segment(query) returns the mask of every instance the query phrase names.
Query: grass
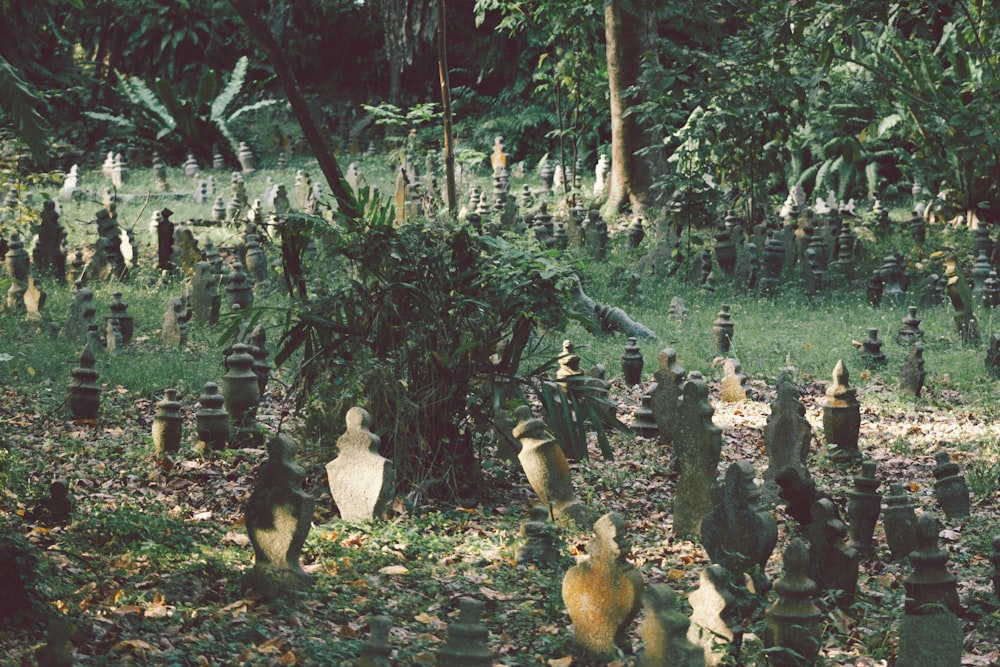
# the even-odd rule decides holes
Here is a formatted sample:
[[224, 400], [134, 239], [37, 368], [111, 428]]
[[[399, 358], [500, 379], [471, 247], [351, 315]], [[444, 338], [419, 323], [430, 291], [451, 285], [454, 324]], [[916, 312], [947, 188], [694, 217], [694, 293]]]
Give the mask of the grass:
[[[137, 199], [119, 205], [120, 224], [135, 226], [144, 262], [127, 283], [94, 286], [100, 319], [114, 291], [121, 291], [137, 324], [135, 344], [116, 356], [98, 355], [103, 411], [96, 423], [71, 422], [61, 409], [79, 347], [50, 332], [68, 314], [70, 292], [51, 283], [43, 322], [27, 322], [11, 312], [0, 313], [1, 369], [8, 379], [0, 408], [0, 485], [5, 523], [22, 531], [44, 556], [40, 581], [48, 604], [74, 621], [73, 642], [92, 664], [291, 664], [349, 664], [358, 656], [370, 615], [391, 615], [396, 664], [427, 664], [455, 617], [457, 598], [468, 594], [486, 601], [490, 648], [503, 665], [539, 665], [572, 654], [572, 641], [560, 596], [561, 577], [590, 536], [565, 528], [563, 562], [539, 569], [514, 563], [520, 528], [534, 497], [516, 464], [507, 466], [487, 445], [481, 451], [488, 486], [463, 505], [397, 499], [385, 521], [352, 523], [336, 518], [323, 467], [335, 452], [301, 441], [299, 460], [307, 470], [305, 488], [318, 500], [303, 559], [316, 581], [301, 597], [269, 606], [243, 597], [239, 579], [253, 558], [240, 517], [263, 451], [227, 451], [206, 462], [192, 454], [193, 429], [188, 426], [182, 454], [170, 466], [153, 462], [149, 430], [155, 402], [166, 387], [181, 388], [187, 425], [202, 385], [223, 375], [218, 330], [194, 327], [184, 350], [168, 349], [157, 336], [168, 301], [183, 290], [179, 281], [165, 284], [151, 268], [154, 242], [147, 225], [151, 208]], [[655, 371], [657, 353], [667, 344], [676, 348], [683, 367], [719, 379], [710, 330], [722, 303], [730, 303], [735, 329], [732, 352], [764, 399], [788, 362], [798, 368], [815, 434], [821, 442], [817, 402], [838, 359], [846, 361], [867, 418], [863, 450], [881, 453], [881, 476], [918, 483], [918, 501], [930, 510], [932, 452], [944, 442], [957, 451], [975, 500], [973, 520], [948, 524], [961, 538], [946, 545], [961, 581], [976, 582], [986, 577], [991, 536], [1000, 531], [995, 512], [1000, 436], [995, 427], [997, 382], [985, 377], [983, 348], [956, 343], [949, 305], [918, 312], [925, 333], [927, 389], [921, 399], [903, 398], [895, 391], [896, 373], [905, 351], [893, 341], [907, 308], [873, 308], [864, 301], [862, 285], [837, 285], [820, 299], [807, 299], [791, 281], [777, 299], [760, 298], [723, 283], [708, 295], [681, 278], [644, 277], [642, 297], [631, 298], [608, 280], [614, 268], [641, 255], [614, 236], [607, 261], [596, 262], [583, 250], [566, 255], [581, 268], [591, 298], [622, 307], [661, 336], [662, 343], [642, 341], [645, 387], [629, 389], [620, 383], [623, 336], [594, 336], [575, 323], [549, 335], [554, 343], [570, 337], [589, 366], [605, 363], [625, 420]], [[631, 559], [649, 581], [667, 581], [678, 590], [691, 591], [706, 557], [697, 544], [676, 538], [671, 529], [673, 482], [666, 457], [653, 441], [612, 436], [616, 460], [573, 463], [576, 491], [595, 512], [620, 511], [630, 519]], [[900, 566], [883, 562], [865, 564], [853, 625], [830, 611], [825, 653], [828, 664], [841, 664], [838, 654], [891, 660], [896, 651], [892, 626], [901, 606]], [[750, 417], [767, 415], [759, 401], [730, 407], [716, 403], [716, 419], [730, 425], [724, 450], [727, 459], [750, 456], [760, 468], [759, 426], [748, 425]], [[47, 525], [37, 505], [53, 475], [67, 476], [79, 502], [75, 519], [67, 526]], [[901, 234], [869, 244], [863, 277], [891, 247], [903, 249], [911, 269], [936, 262]], [[877, 327], [890, 363], [882, 370], [862, 371], [851, 340], [864, 340], [868, 327]], [[99, 201], [67, 202], [62, 216], [74, 246], [94, 233], [87, 226]], [[841, 499], [852, 470], [828, 464], [820, 443], [811, 465], [820, 483]], [[284, 408], [291, 368], [275, 373], [262, 417], [270, 427]], [[25, 655], [41, 636], [34, 628], [0, 638], [8, 656]], [[275, 341], [283, 298], [277, 291], [259, 301], [268, 310], [269, 341]], [[370, 182], [391, 190], [391, 169], [375, 160], [361, 160]], [[937, 229], [928, 248], [969, 243], [967, 235]], [[679, 321], [665, 315], [671, 296], [682, 296], [691, 312]], [[209, 207], [177, 202], [175, 221], [202, 216]], [[271, 178], [290, 186], [297, 168], [315, 169], [307, 161], [295, 161]], [[200, 228], [221, 246], [232, 244], [234, 229]], [[994, 611], [980, 608], [979, 633], [1000, 626]], [[263, 188], [266, 176], [260, 171], [246, 179], [251, 199]], [[102, 190], [102, 178], [88, 171], [80, 183], [83, 189]], [[149, 174], [136, 170], [129, 191], [149, 188]], [[760, 634], [762, 601], [748, 616], [749, 629]], [[984, 341], [996, 328], [993, 318], [979, 314]], [[760, 646], [750, 641], [743, 662], [760, 660]], [[778, 554], [767, 566], [771, 576], [781, 575]], [[974, 583], [966, 597], [989, 600]], [[779, 553], [790, 532], [790, 519], [783, 524]], [[177, 188], [184, 180], [175, 169], [168, 178]]]

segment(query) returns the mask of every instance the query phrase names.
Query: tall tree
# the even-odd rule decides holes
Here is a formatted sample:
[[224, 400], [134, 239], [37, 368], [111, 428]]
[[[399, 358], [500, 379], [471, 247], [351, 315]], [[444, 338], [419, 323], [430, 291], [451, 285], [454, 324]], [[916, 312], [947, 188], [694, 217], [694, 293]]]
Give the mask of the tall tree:
[[391, 102], [398, 103], [401, 95], [401, 78], [405, 67], [412, 64], [414, 57], [422, 43], [431, 42], [437, 34], [438, 11], [434, 0], [369, 0], [368, 5], [374, 19], [384, 27], [385, 48], [384, 53], [389, 65], [390, 81], [389, 97]]
[[644, 47], [647, 43], [647, 19], [642, 2], [628, 2], [624, 0], [607, 0], [605, 7], [606, 50], [611, 122], [611, 170], [609, 177], [606, 211], [617, 212], [630, 204], [634, 210], [641, 210], [649, 194], [650, 176], [648, 167], [637, 151], [648, 145], [635, 115], [628, 113], [630, 103], [628, 90], [639, 82]]

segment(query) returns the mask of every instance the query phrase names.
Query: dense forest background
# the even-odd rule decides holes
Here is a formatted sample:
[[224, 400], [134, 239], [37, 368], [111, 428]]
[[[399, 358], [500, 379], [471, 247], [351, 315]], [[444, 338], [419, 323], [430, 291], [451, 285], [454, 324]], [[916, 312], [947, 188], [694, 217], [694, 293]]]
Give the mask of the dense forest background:
[[[1000, 170], [1000, 87], [998, 71], [1000, 8], [984, 0], [857, 2], [730, 0], [659, 2], [640, 0], [537, 2], [394, 0], [272, 0], [250, 3], [266, 21], [315, 109], [338, 150], [348, 150], [349, 127], [366, 114], [360, 104], [391, 103], [404, 121], [408, 110], [439, 102], [437, 16], [443, 10], [457, 146], [485, 152], [499, 135], [516, 161], [559, 151], [571, 166], [578, 159], [591, 165], [600, 152], [613, 154], [612, 195], [617, 208], [655, 204], [707, 211], [704, 199], [721, 198], [754, 218], [765, 200], [784, 196], [793, 185], [824, 197], [831, 190], [839, 199], [892, 198], [915, 187], [943, 197], [944, 215], [994, 221]], [[35, 106], [63, 168], [106, 143], [137, 139], [95, 119], [104, 114], [129, 117], [137, 105], [122, 92], [122, 78], [166, 83], [178, 100], [199, 99], [208, 69], [218, 72], [222, 82], [243, 55], [250, 60], [242, 93], [248, 102], [283, 95], [270, 66], [228, 1], [60, 0], [32, 3], [3, 0], [0, 51], [6, 70], [24, 80], [23, 90], [5, 75], [0, 108], [28, 142], [41, 143], [26, 110]], [[238, 130], [240, 139], [261, 139], [259, 130]], [[420, 128], [439, 142], [434, 122]], [[616, 179], [625, 179], [624, 194], [615, 195]], [[373, 135], [387, 130], [372, 122]]]

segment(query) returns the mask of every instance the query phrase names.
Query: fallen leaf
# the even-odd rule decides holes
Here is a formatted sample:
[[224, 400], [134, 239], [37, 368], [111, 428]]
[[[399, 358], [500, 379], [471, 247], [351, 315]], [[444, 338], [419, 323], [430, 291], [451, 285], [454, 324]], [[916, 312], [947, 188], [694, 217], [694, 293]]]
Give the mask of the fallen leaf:
[[509, 600], [510, 596], [505, 593], [483, 586], [481, 586], [479, 590], [487, 600]]
[[279, 658], [279, 663], [282, 665], [296, 665], [296, 658], [294, 654], [290, 651], [288, 651]]
[[418, 622], [427, 624], [438, 623], [441, 621], [437, 615], [433, 616], [429, 615], [425, 612], [421, 612], [413, 618]]
[[221, 540], [222, 544], [231, 544], [236, 546], [245, 547], [250, 544], [250, 540], [247, 534], [234, 531], [229, 531]]
[[280, 651], [285, 642], [284, 637], [278, 636], [264, 642], [256, 647], [258, 652], [263, 653], [276, 653]]
[[549, 667], [569, 667], [573, 662], [573, 656], [566, 656], [562, 658], [557, 658], [551, 659], [546, 662]]
[[136, 639], [121, 640], [111, 648], [110, 652], [114, 653], [119, 652], [128, 652], [140, 658], [145, 658], [148, 653], [158, 653], [159, 651], [152, 645], [142, 640]]
[[391, 575], [404, 575], [409, 573], [409, 569], [404, 566], [400, 565], [390, 565], [382, 568], [379, 571], [380, 574]]

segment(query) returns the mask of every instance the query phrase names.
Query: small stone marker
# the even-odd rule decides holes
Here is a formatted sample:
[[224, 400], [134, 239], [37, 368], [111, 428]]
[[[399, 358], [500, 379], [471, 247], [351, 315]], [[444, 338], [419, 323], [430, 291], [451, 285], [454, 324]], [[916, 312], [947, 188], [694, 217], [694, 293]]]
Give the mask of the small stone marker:
[[361, 654], [353, 667], [392, 667], [391, 655], [392, 649], [388, 642], [392, 623], [391, 617], [386, 616], [374, 616], [369, 618], [370, 634], [368, 640], [361, 645]]
[[[701, 526], [701, 539], [706, 552], [714, 564], [721, 565], [734, 575], [748, 573], [757, 564], [760, 568], [761, 573], [777, 542], [778, 536], [776, 522], [773, 516], [759, 507], [760, 492], [754, 481], [755, 472], [752, 462], [745, 460], [733, 462], [726, 470], [719, 495], [719, 504], [703, 518]], [[766, 590], [766, 582], [758, 581], [756, 587], [758, 591]]]
[[152, 436], [154, 447], [154, 456], [159, 459], [170, 453], [179, 452], [182, 435], [182, 417], [180, 413], [181, 404], [177, 401], [177, 389], [166, 389], [164, 398], [156, 404], [157, 411], [153, 418], [152, 429]]
[[[638, 435], [647, 438], [657, 438], [659, 434], [659, 430], [652, 409], [652, 399], [650, 393], [644, 393], [641, 397], [640, 407], [636, 411], [633, 416], [633, 420], [629, 427]], [[655, 388], [655, 385], [650, 389]]]
[[627, 386], [633, 386], [641, 383], [642, 379], [642, 373], [644, 362], [636, 337], [629, 337], [622, 356], [621, 361], [624, 381]]
[[796, 464], [787, 466], [778, 473], [775, 481], [780, 488], [779, 497], [787, 502], [785, 509], [789, 516], [795, 519], [804, 530], [812, 523], [812, 510], [815, 503], [819, 498], [827, 497], [827, 494], [817, 490], [814, 482], [805, 466]]
[[667, 316], [671, 319], [681, 320], [688, 315], [688, 310], [683, 299], [677, 296], [672, 297], [668, 307]]
[[917, 343], [911, 346], [900, 368], [899, 375], [900, 392], [905, 395], [919, 397], [925, 381], [926, 374], [923, 355], [924, 349], [922, 343]]
[[484, 605], [481, 601], [467, 597], [458, 599], [459, 618], [447, 625], [447, 641], [436, 651], [436, 667], [493, 667], [493, 656], [486, 646], [488, 631], [480, 620]]
[[587, 555], [565, 573], [562, 584], [562, 598], [572, 621], [575, 643], [582, 650], [595, 658], [608, 659], [615, 657], [619, 648], [626, 649], [628, 645], [627, 635], [630, 624], [640, 609], [644, 585], [641, 573], [626, 560], [631, 548], [625, 533], [627, 524], [620, 514], [611, 512], [598, 519], [594, 525], [594, 535], [586, 546]]
[[847, 542], [847, 527], [840, 518], [837, 508], [829, 498], [819, 498], [812, 508], [812, 519], [807, 530], [810, 547], [810, 576], [823, 591], [837, 591], [836, 602], [838, 606], [845, 609], [852, 604], [856, 592], [859, 569], [859, 555], [857, 549]]
[[75, 500], [69, 489], [69, 482], [64, 479], [58, 479], [51, 482], [49, 489], [49, 497], [44, 503], [50, 519], [55, 523], [64, 523], [68, 520], [72, 513], [75, 505]]
[[122, 341], [123, 345], [128, 345], [132, 340], [134, 333], [134, 318], [127, 313], [128, 305], [123, 301], [121, 292], [115, 292], [109, 305], [110, 315], [106, 316], [108, 320], [117, 320], [122, 337]]
[[260, 400], [258, 376], [252, 370], [253, 358], [249, 352], [251, 346], [241, 343], [233, 345], [232, 352], [224, 359], [227, 370], [221, 384], [225, 407], [230, 419], [231, 434], [230, 445], [236, 447], [245, 446], [246, 442], [253, 439], [253, 434], [256, 429], [256, 410]]
[[853, 478], [853, 486], [848, 492], [847, 512], [849, 521], [849, 533], [851, 542], [864, 556], [871, 557], [874, 552], [874, 533], [881, 511], [882, 494], [877, 492], [880, 482], [876, 475], [876, 462], [872, 460], [865, 460], [862, 464], [861, 473]]
[[69, 406], [71, 414], [77, 419], [96, 419], [99, 411], [101, 389], [97, 382], [99, 375], [95, 369], [96, 361], [92, 347], [92, 341], [88, 339], [81, 352], [79, 359], [79, 365], [71, 371], [73, 379], [69, 387]]
[[949, 556], [947, 551], [939, 547], [940, 522], [931, 514], [926, 512], [918, 519], [917, 532], [917, 548], [908, 555], [914, 572], [902, 579], [906, 593], [906, 613], [911, 614], [927, 613], [924, 605], [940, 605], [957, 615], [962, 613], [957, 590], [957, 579], [947, 568]]
[[270, 282], [268, 276], [268, 263], [266, 255], [261, 247], [256, 234], [248, 234], [246, 244], [246, 253], [244, 263], [247, 269], [248, 274], [253, 284], [253, 288], [256, 293], [266, 290], [270, 287]]
[[905, 293], [901, 284], [904, 274], [903, 267], [898, 257], [894, 254], [890, 254], [884, 257], [883, 264], [880, 270], [880, 275], [884, 286], [884, 290], [882, 300], [883, 305], [887, 305], [901, 306], [905, 301]]
[[722, 447], [721, 431], [712, 421], [713, 409], [708, 399], [708, 386], [699, 372], [691, 372], [683, 386], [674, 424], [674, 446], [679, 472], [674, 499], [674, 532], [676, 536], [699, 535], [702, 519], [714, 506], [713, 489]]
[[156, 221], [157, 253], [158, 262], [157, 266], [160, 271], [172, 271], [174, 267], [172, 260], [174, 249], [174, 239], [176, 226], [170, 219], [173, 213], [169, 208], [165, 208], [159, 211], [159, 217]]
[[887, 364], [887, 358], [882, 349], [882, 342], [878, 338], [878, 328], [870, 328], [867, 330], [868, 338], [862, 342], [862, 347], [858, 353], [862, 366], [869, 369], [877, 369]]
[[902, 484], [891, 484], [888, 494], [885, 498], [886, 505], [883, 515], [883, 522], [886, 540], [894, 560], [899, 560], [909, 555], [916, 547], [916, 539], [917, 519], [915, 509]]
[[643, 594], [644, 619], [639, 628], [639, 636], [643, 639], [644, 649], [638, 660], [639, 667], [705, 667], [704, 650], [691, 642], [687, 638], [691, 620], [677, 609], [677, 595], [668, 585], [660, 583], [647, 586]]
[[164, 315], [161, 334], [163, 340], [166, 345], [172, 348], [180, 348], [186, 344], [186, 314], [183, 300], [178, 298], [172, 298]]
[[916, 317], [917, 311], [917, 306], [908, 306], [908, 314], [902, 320], [903, 325], [897, 333], [896, 339], [898, 344], [905, 346], [911, 346], [922, 341], [924, 336], [924, 332], [919, 327], [921, 320]]
[[206, 382], [202, 393], [198, 399], [200, 406], [196, 414], [196, 428], [199, 441], [202, 445], [204, 454], [208, 455], [214, 450], [220, 450], [226, 447], [229, 437], [229, 417], [224, 407], [224, 399], [220, 392], [217, 384], [213, 382]]
[[734, 330], [734, 323], [732, 322], [729, 304], [722, 304], [716, 320], [713, 323], [712, 330], [713, 342], [716, 356], [724, 357], [730, 351]]
[[660, 442], [664, 446], [670, 446], [673, 441], [674, 427], [682, 386], [688, 373], [676, 360], [677, 352], [672, 348], [668, 347], [663, 349], [658, 356], [658, 369], [654, 374], [655, 386], [650, 388], [651, 406], [654, 418], [657, 424]]
[[899, 649], [897, 654], [896, 667], [960, 667], [962, 663], [963, 649], [963, 624], [954, 614], [939, 609], [939, 613], [917, 614], [904, 614], [899, 624]]
[[821, 610], [814, 604], [813, 597], [817, 588], [816, 583], [808, 577], [809, 557], [808, 548], [801, 538], [795, 537], [784, 552], [783, 564], [784, 574], [774, 583], [778, 598], [765, 614], [764, 647], [769, 648], [779, 647], [787, 651], [775, 651], [768, 654], [768, 664], [774, 667], [806, 667], [814, 665], [820, 649], [823, 629]]
[[23, 295], [23, 302], [27, 318], [30, 320], [37, 320], [41, 319], [41, 312], [47, 299], [47, 293], [41, 289], [40, 281], [33, 276], [29, 276], [26, 289]]
[[240, 310], [247, 310], [253, 306], [254, 298], [253, 285], [248, 279], [245, 273], [238, 267], [234, 267], [233, 271], [228, 275], [226, 287], [226, 294], [227, 302], [231, 309], [238, 306]]
[[824, 431], [827, 443], [835, 446], [830, 458], [836, 461], [848, 461], [862, 458], [858, 445], [860, 426], [860, 405], [856, 397], [856, 390], [849, 386], [849, 372], [841, 359], [833, 370], [832, 381], [826, 391], [826, 396], [822, 399]]
[[391, 461], [379, 455], [378, 450], [381, 441], [379, 437], [370, 431], [371, 417], [367, 411], [359, 407], [351, 407], [346, 416], [347, 431], [337, 440], [339, 455], [326, 465], [326, 469], [330, 491], [342, 519], [349, 521], [362, 521], [376, 519], [382, 516], [391, 497], [394, 480], [394, 467]]
[[48, 199], [43, 202], [43, 209], [40, 215], [41, 220], [37, 230], [38, 237], [32, 253], [32, 259], [36, 269], [50, 271], [59, 282], [65, 280], [66, 254], [64, 247], [66, 235], [65, 231], [59, 223], [59, 214], [56, 209], [54, 200]]
[[545, 507], [550, 507], [555, 519], [569, 518], [583, 528], [589, 527], [591, 523], [589, 511], [584, 503], [575, 494], [566, 456], [541, 419], [535, 418], [528, 406], [522, 405], [515, 409], [514, 416], [518, 423], [513, 430], [513, 436], [521, 442], [522, 448], [518, 458], [533, 489]]
[[769, 463], [764, 473], [764, 487], [762, 492], [765, 501], [772, 506], [776, 501], [780, 492], [775, 478], [788, 466], [806, 467], [812, 439], [811, 427], [805, 416], [806, 410], [800, 399], [799, 387], [795, 384], [790, 373], [783, 371], [778, 382], [777, 395], [771, 406], [771, 411], [763, 431], [763, 439]]
[[196, 263], [191, 285], [191, 293], [189, 299], [193, 318], [202, 325], [215, 325], [218, 321], [221, 303], [221, 297], [218, 291], [219, 278], [212, 271], [212, 266], [207, 260]]
[[720, 400], [727, 403], [735, 403], [747, 400], [747, 394], [745, 385], [747, 379], [741, 370], [741, 364], [739, 360], [734, 358], [728, 358], [723, 364], [723, 377], [721, 381]]
[[269, 354], [266, 345], [267, 339], [266, 330], [262, 324], [257, 324], [251, 332], [249, 339], [250, 348], [249, 352], [253, 358], [252, 368], [258, 379], [259, 393], [263, 399], [270, 376], [270, 368], [266, 360]]
[[243, 588], [255, 591], [268, 601], [307, 584], [311, 578], [301, 569], [300, 554], [310, 528], [315, 501], [301, 487], [306, 471], [294, 460], [298, 445], [289, 437], [279, 433], [267, 445], [269, 457], [259, 470], [257, 482], [245, 508], [245, 524], [255, 555], [255, 563], [252, 569], [243, 576]]
[[729, 575], [722, 566], [713, 564], [701, 569], [699, 588], [687, 596], [692, 609], [691, 624], [687, 636], [691, 642], [702, 647], [706, 666], [713, 667], [720, 664], [731, 651], [737, 659], [741, 647], [744, 630], [734, 617], [735, 599], [729, 589]]
[[1000, 378], [1000, 333], [994, 333], [991, 337], [987, 353], [984, 362], [984, 364], [987, 376], [994, 380]]
[[949, 519], [964, 518], [970, 516], [970, 501], [969, 490], [964, 476], [959, 474], [959, 465], [951, 461], [949, 451], [941, 450], [935, 454], [936, 464], [933, 473], [936, 480], [934, 484], [935, 496], [942, 510]]
[[549, 512], [544, 506], [536, 505], [531, 508], [530, 513], [531, 519], [522, 525], [520, 534], [524, 541], [517, 549], [515, 559], [519, 564], [542, 566], [558, 562], [562, 555], [563, 543], [558, 534], [557, 528], [552, 524], [548, 522]]
[[65, 325], [66, 337], [72, 342], [84, 340], [91, 326], [94, 322], [94, 317], [96, 313], [96, 307], [93, 301], [94, 295], [93, 291], [85, 287], [78, 287], [74, 292], [69, 317]]
[[947, 291], [952, 304], [955, 310], [954, 321], [956, 332], [963, 343], [973, 343], [979, 340], [980, 336], [977, 319], [973, 311], [974, 300], [963, 271], [956, 256], [952, 254], [947, 258], [945, 276], [947, 280]]

